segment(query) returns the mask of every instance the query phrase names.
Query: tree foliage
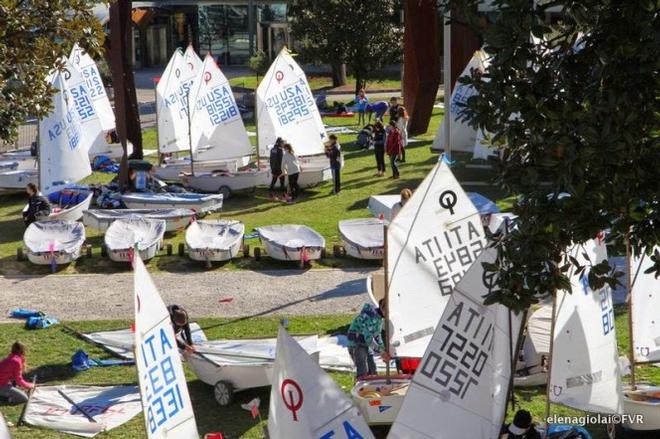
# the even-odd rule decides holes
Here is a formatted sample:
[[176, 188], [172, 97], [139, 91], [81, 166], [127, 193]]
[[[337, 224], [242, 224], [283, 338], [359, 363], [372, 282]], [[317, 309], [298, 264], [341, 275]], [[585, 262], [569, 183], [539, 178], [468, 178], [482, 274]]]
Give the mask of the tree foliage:
[[[468, 100], [461, 113], [472, 124], [490, 133], [490, 140], [500, 153], [497, 182], [510, 194], [518, 197], [512, 212], [518, 216], [515, 229], [494, 241], [501, 258], [485, 269], [498, 272], [497, 285], [486, 299], [487, 303], [498, 302], [519, 310], [558, 289], [571, 290], [567, 274], [578, 262], [566, 258], [565, 250], [573, 243], [582, 243], [608, 229], [606, 237], [611, 252], [624, 253], [627, 238], [634, 251], [650, 253], [660, 242], [660, 179], [658, 173], [660, 158], [658, 89], [660, 84], [660, 39], [657, 2], [645, 0], [594, 0], [535, 2], [524, 0], [496, 0], [491, 3], [497, 11], [486, 25], [475, 13], [477, 0], [448, 0], [444, 5], [460, 12], [483, 38], [490, 65], [484, 74], [474, 73], [463, 82], [473, 85], [480, 93]], [[593, 287], [616, 283], [617, 274], [601, 261], [591, 261], [590, 267], [578, 267]], [[558, 6], [563, 13], [555, 24], [545, 22], [546, 10]]]
[[304, 59], [311, 61], [319, 61], [332, 65], [334, 71], [342, 64], [346, 64], [352, 71], [359, 87], [364, 80], [373, 79], [384, 65], [396, 62], [400, 59], [402, 35], [402, 30], [398, 23], [398, 14], [400, 7], [400, 2], [396, 0], [383, 0], [376, 3], [359, 0], [325, 0], [321, 8], [316, 0], [294, 0], [290, 5], [291, 29], [299, 50]]
[[91, 12], [94, 1], [84, 0], [56, 0], [46, 1], [0, 0], [0, 140], [12, 141], [16, 135], [17, 129], [28, 116], [44, 116], [50, 109], [50, 97], [53, 91], [47, 86], [45, 79], [50, 70], [58, 64], [58, 58], [68, 55], [74, 43], [78, 42], [92, 54], [98, 54], [103, 37], [101, 25]]

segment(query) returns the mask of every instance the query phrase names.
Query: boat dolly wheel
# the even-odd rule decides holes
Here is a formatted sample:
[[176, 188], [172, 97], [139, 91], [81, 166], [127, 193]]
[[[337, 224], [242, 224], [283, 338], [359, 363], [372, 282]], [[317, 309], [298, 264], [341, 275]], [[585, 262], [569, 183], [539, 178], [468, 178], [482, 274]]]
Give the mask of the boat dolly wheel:
[[215, 384], [214, 389], [214, 396], [216, 401], [220, 406], [225, 407], [231, 403], [233, 399], [233, 387], [230, 382], [224, 381], [220, 381]]

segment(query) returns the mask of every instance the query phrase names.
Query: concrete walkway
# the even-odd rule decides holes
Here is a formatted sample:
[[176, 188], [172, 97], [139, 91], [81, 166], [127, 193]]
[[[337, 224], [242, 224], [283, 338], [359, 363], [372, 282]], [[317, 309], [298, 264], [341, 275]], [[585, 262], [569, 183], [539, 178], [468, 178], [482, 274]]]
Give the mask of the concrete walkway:
[[[375, 270], [362, 269], [344, 270], [327, 269], [306, 271], [294, 270], [281, 270], [264, 272], [242, 271], [227, 271], [187, 274], [157, 273], [152, 276], [165, 302], [181, 304], [195, 317], [242, 317], [266, 315], [298, 315], [355, 313], [368, 298], [365, 285], [366, 276]], [[133, 319], [133, 276], [129, 274], [95, 274], [91, 275], [63, 275], [0, 277], [0, 322], [16, 321], [7, 318], [9, 311], [19, 307], [39, 310], [62, 320], [84, 320]], [[230, 298], [234, 300], [220, 302]]]

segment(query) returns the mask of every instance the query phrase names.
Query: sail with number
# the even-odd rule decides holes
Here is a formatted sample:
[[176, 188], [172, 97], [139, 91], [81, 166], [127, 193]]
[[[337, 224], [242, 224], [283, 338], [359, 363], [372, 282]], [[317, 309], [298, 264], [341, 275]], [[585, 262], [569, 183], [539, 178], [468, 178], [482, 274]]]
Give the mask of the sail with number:
[[147, 435], [149, 439], [175, 438], [180, 439], [199, 439], [196, 423], [178, 348], [169, 313], [137, 251], [133, 258], [134, 269], [135, 349], [140, 390]]
[[87, 148], [83, 143], [83, 133], [82, 124], [71, 94], [61, 71], [55, 71], [48, 79], [56, 92], [52, 97], [53, 102], [52, 111], [39, 122], [39, 173], [41, 189], [46, 195], [56, 190], [54, 183], [75, 182], [88, 176], [92, 173]]
[[622, 399], [613, 305], [610, 288], [606, 286], [598, 290], [593, 290], [588, 284], [587, 273], [590, 264], [597, 264], [608, 258], [605, 243], [594, 240], [582, 244], [575, 245], [568, 253], [582, 265], [588, 266], [583, 275], [575, 273], [574, 266], [570, 276], [572, 292], [558, 291], [556, 301], [554, 339], [549, 383], [550, 389], [549, 395], [552, 402], [581, 410], [600, 413], [622, 413]]
[[496, 249], [486, 249], [454, 288], [422, 360], [413, 377], [412, 382], [388, 437], [392, 439], [454, 439], [459, 438], [482, 439], [497, 439], [503, 422], [512, 366], [512, 358], [523, 317], [515, 314], [501, 304], [483, 305], [484, 297], [492, 286], [494, 278], [484, 271], [482, 262], [494, 262], [497, 255]]
[[400, 357], [421, 357], [424, 353], [454, 286], [475, 261], [485, 246], [485, 234], [479, 213], [463, 190], [446, 163], [441, 160], [427, 176], [404, 206], [392, 221], [388, 229], [388, 244], [387, 255], [389, 267], [389, 317], [392, 329], [390, 342], [392, 353]]
[[281, 51], [270, 67], [257, 89], [257, 114], [259, 155], [267, 156], [271, 145], [280, 137], [291, 143], [297, 155], [301, 156], [320, 154], [324, 152], [324, 143], [327, 139], [326, 131], [317, 106], [304, 72], [296, 62], [285, 46]]
[[232, 92], [229, 82], [216, 63], [210, 53], [205, 59], [200, 71], [196, 76], [190, 89], [189, 100], [189, 107], [191, 111], [191, 134], [193, 154], [197, 154], [197, 158], [205, 160], [217, 160], [237, 158], [250, 155], [253, 149], [248, 137], [239, 109]]
[[184, 61], [182, 51], [177, 48], [168, 63], [156, 87], [157, 126], [158, 132], [158, 149], [161, 154], [189, 150], [188, 117], [187, 97], [195, 74]]
[[87, 52], [86, 52], [76, 43], [72, 49], [69, 59], [70, 63], [81, 73], [86, 83], [90, 98], [95, 110], [98, 115], [103, 132], [111, 131], [115, 129], [115, 116], [107, 94], [98, 68], [95, 62]]
[[358, 438], [369, 439], [374, 437], [360, 412], [344, 392], [327, 373], [322, 370], [318, 364], [282, 326], [278, 333], [275, 362], [273, 371], [268, 423], [269, 437], [273, 439], [306, 439], [310, 438], [331, 439], [353, 439]]
[[[654, 264], [649, 255], [643, 254], [632, 259], [629, 273], [632, 275], [632, 313], [634, 349], [635, 361], [640, 362], [660, 362], [660, 278], [656, 278], [653, 273], [644, 273]], [[654, 251], [660, 251], [659, 247]]]

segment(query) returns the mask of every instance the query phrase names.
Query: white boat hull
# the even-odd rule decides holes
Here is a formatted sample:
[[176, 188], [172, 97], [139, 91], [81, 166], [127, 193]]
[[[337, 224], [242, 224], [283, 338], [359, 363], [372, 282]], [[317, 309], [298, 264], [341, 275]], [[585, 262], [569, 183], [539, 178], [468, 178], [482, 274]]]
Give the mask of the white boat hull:
[[[185, 158], [169, 160], [154, 169], [156, 177], [166, 181], [181, 181], [181, 173], [191, 173], [190, 159]], [[200, 173], [218, 171], [237, 172], [239, 167], [245, 166], [242, 159], [226, 160], [196, 161], [193, 163], [195, 173], [202, 172]]]
[[162, 219], [166, 221], [166, 226], [165, 231], [170, 232], [183, 229], [188, 225], [195, 213], [192, 209], [177, 209], [182, 211], [177, 216], [169, 215], [159, 215], [159, 212], [167, 212], [166, 210], [156, 209], [131, 209], [111, 210], [122, 214], [115, 216], [107, 216], [103, 215], [109, 210], [99, 209], [92, 210], [87, 210], [83, 212], [83, 222], [85, 226], [91, 228], [104, 232], [108, 229], [113, 222], [119, 219], [135, 216], [152, 219]]
[[25, 230], [23, 241], [27, 249], [27, 257], [29, 261], [37, 265], [50, 265], [54, 263], [58, 265], [67, 264], [79, 258], [81, 254], [81, 250], [85, 240], [84, 226], [79, 223], [71, 221], [56, 221], [48, 220], [33, 223]]
[[374, 260], [382, 260], [384, 256], [384, 248], [363, 248], [359, 246], [354, 245], [346, 241], [343, 241], [344, 249], [346, 250], [346, 254], [352, 257], [357, 259]]
[[402, 405], [406, 392], [412, 380], [408, 377], [390, 377], [388, 380], [383, 377], [375, 379], [361, 380], [356, 383], [351, 391], [351, 398], [362, 414], [368, 425], [389, 425], [393, 423]]
[[190, 259], [197, 261], [203, 261], [215, 262], [231, 260], [232, 258], [237, 257], [242, 245], [244, 233], [244, 225], [236, 221], [213, 220], [209, 221], [200, 221], [193, 223], [186, 229], [185, 242]]
[[[209, 385], [214, 386], [221, 381], [230, 383], [235, 391], [239, 391], [254, 388], [270, 386], [272, 377], [273, 367], [273, 362], [271, 361], [253, 363], [240, 361], [214, 364], [196, 355], [192, 355], [187, 358], [188, 364], [196, 376], [203, 382]], [[214, 359], [218, 358], [214, 355]]]
[[629, 386], [624, 386], [624, 414], [631, 415], [641, 415], [643, 423], [632, 423], [628, 420], [623, 423], [623, 427], [633, 430], [645, 431], [660, 430], [660, 386], [638, 385], [636, 390], [646, 392], [656, 392], [658, 397], [651, 401], [640, 401], [631, 399], [630, 394], [631, 390]]
[[188, 199], [174, 196], [169, 198], [153, 198], [141, 196], [141, 194], [126, 194], [121, 197], [125, 205], [131, 209], [159, 209], [186, 208], [203, 213], [216, 211], [222, 209], [223, 199], [222, 195], [209, 195], [195, 199]]
[[[115, 262], [131, 262], [131, 257], [132, 249], [127, 248], [125, 249], [114, 249], [112, 250], [108, 249], [107, 252], [109, 259]], [[162, 245], [162, 241], [159, 241], [144, 249], [139, 250], [139, 254], [141, 259], [145, 261], [149, 260], [156, 256], [160, 250]]]
[[[291, 248], [268, 241], [262, 240], [268, 256], [275, 259], [285, 261], [300, 261], [302, 257], [302, 248]], [[307, 259], [312, 260], [320, 259], [322, 251], [321, 247], [305, 247], [305, 251], [307, 256]]]
[[55, 264], [60, 265], [68, 264], [78, 259], [81, 254], [81, 246], [77, 246], [72, 252], [32, 252], [28, 250], [27, 257], [30, 262], [37, 265], [51, 265], [55, 260]]
[[194, 175], [186, 175], [182, 176], [181, 180], [185, 188], [191, 188], [199, 191], [213, 193], [221, 193], [225, 196], [229, 195], [233, 192], [250, 189], [254, 188], [261, 185], [266, 185], [270, 183], [270, 176], [271, 174], [269, 170], [261, 170], [257, 171], [244, 171], [232, 173], [197, 173]]
[[547, 383], [547, 372], [541, 372], [523, 376], [514, 376], [514, 387], [530, 387], [546, 385]]
[[5, 192], [17, 192], [24, 191], [28, 183], [38, 184], [38, 169], [18, 169], [13, 171], [0, 172], [0, 191]]
[[84, 201], [70, 208], [64, 209], [60, 211], [51, 214], [48, 218], [50, 220], [57, 220], [76, 221], [82, 218], [84, 212], [88, 210], [91, 204], [93, 193], [90, 192], [87, 196]]
[[383, 259], [384, 253], [384, 225], [382, 221], [370, 218], [365, 219], [356, 219], [339, 221], [338, 226], [339, 232], [346, 254], [357, 259], [374, 260], [378, 260]]

